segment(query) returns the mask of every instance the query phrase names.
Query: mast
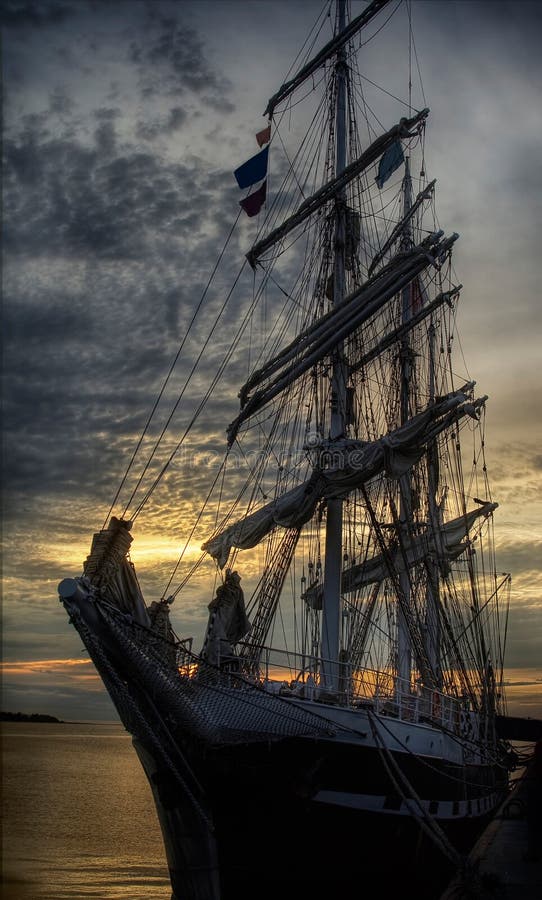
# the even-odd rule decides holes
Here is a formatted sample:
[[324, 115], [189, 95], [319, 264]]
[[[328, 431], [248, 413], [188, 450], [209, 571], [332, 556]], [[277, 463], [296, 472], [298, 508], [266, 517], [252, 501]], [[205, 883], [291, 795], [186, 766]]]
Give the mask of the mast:
[[[335, 176], [312, 195], [305, 200], [294, 213], [264, 237], [255, 243], [246, 255], [249, 263], [254, 269], [261, 255], [278, 242], [283, 240], [286, 235], [316, 213], [331, 200], [337, 201], [337, 197], [344, 192], [344, 188], [373, 163], [377, 161], [389, 147], [399, 139], [411, 137], [419, 133], [419, 129], [429, 113], [429, 109], [425, 108], [409, 118], [403, 118], [390, 129], [377, 137], [358, 157], [341, 170], [340, 174]], [[402, 229], [405, 223], [399, 223]], [[398, 236], [394, 233], [393, 240]]]
[[[397, 692], [406, 693], [410, 684], [411, 662], [411, 643], [409, 629], [403, 610], [403, 603], [399, 603], [397, 614], [397, 667], [398, 681]], [[408, 421], [410, 412], [410, 387], [412, 374], [413, 356], [408, 335], [408, 332], [401, 344], [401, 371], [400, 424], [403, 425]], [[400, 503], [399, 518], [400, 540], [403, 546], [408, 546], [410, 539], [409, 525], [412, 515], [412, 493], [410, 476], [408, 472], [400, 479]], [[412, 202], [412, 183], [408, 155], [405, 159], [405, 173], [403, 181], [403, 217], [408, 216]], [[407, 285], [402, 292], [402, 325], [407, 325], [411, 315], [412, 285]], [[408, 570], [400, 574], [399, 585], [405, 609], [410, 607], [410, 576]], [[403, 250], [409, 249], [413, 243], [410, 225], [407, 225], [400, 245]]]
[[[363, 13], [349, 23], [348, 27], [340, 28], [335, 38], [328, 42], [313, 59], [302, 68], [292, 80], [283, 85], [275, 95], [268, 102], [264, 115], [271, 117], [277, 104], [286, 98], [294, 91], [331, 57], [340, 51], [344, 52], [344, 46], [356, 33], [368, 24], [390, 0], [372, 0]], [[339, 5], [343, 1], [339, 0]]]
[[[426, 590], [426, 636], [428, 660], [435, 675], [435, 681], [437, 689], [442, 690], [442, 671], [440, 661], [440, 649], [441, 640], [439, 619], [440, 587], [438, 567], [434, 560], [427, 560], [428, 579]], [[437, 505], [438, 465], [436, 441], [428, 450], [428, 524], [435, 534], [439, 533], [441, 526], [441, 514]], [[436, 330], [432, 320], [428, 330], [429, 342], [429, 402], [434, 403], [436, 394], [435, 377], [436, 353]]]
[[[342, 524], [343, 514], [343, 499], [332, 499], [327, 502], [323, 615], [322, 620], [322, 686], [329, 691], [337, 691], [339, 683], [339, 666], [341, 611]], [[330, 440], [344, 436], [346, 421], [346, 367], [342, 342], [333, 353], [332, 368]], [[346, 167], [346, 87], [347, 69], [345, 46], [341, 45], [337, 54], [336, 73], [337, 85], [335, 177], [339, 176]], [[337, 195], [336, 207], [333, 292], [333, 306], [341, 303], [345, 296], [345, 241], [346, 219], [346, 192], [344, 187]], [[346, 22], [345, 0], [338, 0], [338, 33], [343, 32]]]

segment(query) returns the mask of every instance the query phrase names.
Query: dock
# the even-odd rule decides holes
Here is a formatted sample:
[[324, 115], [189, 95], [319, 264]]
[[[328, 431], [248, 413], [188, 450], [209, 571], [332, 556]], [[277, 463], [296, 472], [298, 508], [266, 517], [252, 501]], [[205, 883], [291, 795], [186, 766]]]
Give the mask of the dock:
[[[481, 836], [468, 857], [468, 880], [455, 876], [439, 900], [458, 900], [470, 898], [478, 900], [542, 900], [542, 802], [540, 796], [540, 781], [536, 784], [531, 763], [524, 771], [495, 817]], [[536, 803], [538, 820], [536, 840], [529, 839], [529, 818]]]

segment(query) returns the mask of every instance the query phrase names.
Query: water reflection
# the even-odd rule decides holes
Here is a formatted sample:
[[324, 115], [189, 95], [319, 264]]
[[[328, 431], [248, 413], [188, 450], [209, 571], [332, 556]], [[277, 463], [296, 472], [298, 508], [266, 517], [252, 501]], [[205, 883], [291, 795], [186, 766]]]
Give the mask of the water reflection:
[[160, 831], [149, 787], [127, 734], [120, 725], [60, 725], [15, 723], [2, 725], [3, 743], [4, 896], [10, 900], [72, 900], [94, 897], [103, 900], [169, 900], [171, 893]]

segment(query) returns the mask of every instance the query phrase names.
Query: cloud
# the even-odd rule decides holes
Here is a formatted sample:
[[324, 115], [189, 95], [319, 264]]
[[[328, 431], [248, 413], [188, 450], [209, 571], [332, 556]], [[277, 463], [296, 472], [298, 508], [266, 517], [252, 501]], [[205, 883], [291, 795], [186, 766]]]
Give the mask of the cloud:
[[[196, 32], [164, 18], [164, 10], [180, 10], [173, 4], [133, 5], [134, 17], [127, 23], [118, 4], [103, 4], [98, 19], [87, 4], [10, 3], [3, 24], [23, 40], [27, 64], [20, 79], [8, 65], [6, 87], [9, 98], [5, 145], [4, 208], [4, 270], [5, 480], [9, 488], [4, 512], [14, 512], [40, 493], [67, 497], [76, 485], [81, 497], [87, 490], [106, 491], [119, 470], [118, 457], [133, 445], [146, 416], [150, 386], [159, 385], [199, 293], [212, 239], [205, 221], [210, 208], [214, 210], [213, 232], [224, 219], [232, 194], [224, 174], [205, 174], [200, 156], [183, 154], [183, 161], [143, 149], [134, 140], [133, 72], [127, 66], [129, 40], [139, 44], [149, 74], [173, 88], [186, 73], [185, 96], [207, 97], [225, 110], [229, 83], [215, 75]], [[177, 102], [147, 121], [146, 139], [175, 135], [187, 125], [191, 113]], [[79, 49], [70, 82], [63, 79], [68, 48]], [[57, 25], [44, 37], [35, 30], [47, 22]], [[87, 472], [92, 488], [81, 482], [81, 471]], [[115, 55], [123, 65], [111, 68]], [[184, 281], [178, 284], [181, 261]], [[115, 106], [106, 100], [114, 93]]]
[[153, 155], [128, 148], [118, 151], [113, 117], [110, 111], [100, 111], [93, 147], [83, 146], [79, 141], [45, 137], [41, 128], [41, 121], [26, 121], [24, 130], [15, 138], [5, 141], [6, 166], [5, 187], [6, 233], [5, 248], [7, 253], [33, 256], [60, 255], [67, 257], [137, 260], [157, 253], [171, 257], [177, 252], [177, 243], [181, 237], [196, 238], [206, 211], [216, 199], [205, 188], [194, 164], [166, 163]]
[[163, 134], [170, 135], [180, 130], [188, 122], [188, 114], [181, 106], [175, 106], [169, 110], [168, 115], [162, 119], [138, 121], [136, 127], [136, 135], [148, 141], [155, 140], [158, 135]]
[[58, 673], [63, 674], [68, 670], [75, 668], [85, 667], [87, 668], [92, 665], [90, 659], [44, 659], [46, 660], [15, 661], [17, 662], [0, 663], [0, 669], [3, 676], [10, 675], [27, 675], [44, 674], [49, 675]]
[[146, 98], [169, 95], [179, 96], [185, 94], [187, 90], [193, 92], [204, 105], [226, 112], [232, 112], [235, 108], [229, 98], [231, 84], [226, 78], [217, 74], [210, 65], [205, 56], [203, 42], [194, 29], [186, 25], [180, 25], [174, 17], [158, 20], [158, 33], [146, 38], [145, 43], [141, 40], [132, 42], [129, 51], [129, 60], [138, 68], [141, 93]]
[[81, 681], [68, 678], [62, 681], [38, 672], [35, 677], [24, 676], [17, 678], [11, 676], [4, 680], [2, 692], [3, 709], [13, 712], [48, 714], [55, 715], [59, 718], [82, 722], [93, 721], [118, 721], [118, 715], [98, 675], [93, 676], [92, 686]]
[[[99, 107], [91, 115], [96, 124], [91, 142], [81, 137], [51, 135], [46, 114], [24, 116], [5, 142], [6, 166], [5, 171], [4, 370], [6, 381], [4, 432], [6, 444], [5, 476], [10, 496], [24, 490], [28, 498], [41, 489], [50, 494], [69, 494], [84, 470], [92, 477], [98, 495], [119, 472], [118, 455], [134, 444], [149, 407], [149, 385], [161, 384], [183, 328], [187, 327], [202, 289], [202, 273], [207, 266], [212, 238], [208, 230], [208, 211], [214, 209], [211, 231], [227, 216], [234, 190], [231, 173], [205, 172], [196, 156], [177, 163], [119, 140], [122, 116], [118, 108]], [[182, 126], [183, 112], [177, 107], [171, 111], [166, 127], [172, 130]], [[196, 330], [206, 330], [208, 314], [202, 313]], [[15, 501], [8, 497], [6, 509], [13, 510]], [[196, 404], [201, 388], [191, 390]], [[188, 372], [192, 362], [181, 360]]]
[[0, 22], [5, 27], [20, 29], [26, 29], [30, 26], [34, 28], [44, 28], [58, 25], [71, 17], [75, 14], [72, 3], [61, 0], [3, 0]]

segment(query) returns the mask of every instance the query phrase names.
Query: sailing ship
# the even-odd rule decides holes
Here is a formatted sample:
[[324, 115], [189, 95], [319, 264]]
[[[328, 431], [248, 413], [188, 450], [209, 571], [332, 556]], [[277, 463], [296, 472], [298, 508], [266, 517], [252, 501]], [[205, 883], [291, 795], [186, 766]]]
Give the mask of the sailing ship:
[[[357, 53], [383, 30], [397, 5], [375, 0], [349, 21], [345, 0], [337, 1], [332, 38], [315, 50], [269, 100], [256, 154], [234, 172], [244, 196], [237, 214], [261, 224], [240, 268], [252, 291], [231, 313], [236, 328], [230, 346], [202, 344], [198, 359], [217, 362], [215, 375], [180, 439], [166, 442], [180, 404], [177, 396], [163, 428], [151, 438], [156, 402], [103, 526], [95, 535], [81, 576], [61, 581], [59, 595], [134, 742], [153, 792], [164, 838], [174, 898], [351, 896], [364, 880], [376, 878], [384, 898], [399, 884], [416, 885], [416, 896], [435, 897], [435, 877], [454, 870], [507, 793], [510, 764], [509, 746], [497, 734], [497, 717], [504, 711], [503, 662], [510, 576], [498, 572], [493, 547], [494, 502], [485, 457], [486, 396], [480, 395], [454, 350], [461, 284], [455, 278], [452, 257], [458, 235], [437, 227], [434, 180], [428, 180], [424, 150], [429, 109], [392, 98], [399, 114], [383, 126], [368, 104]], [[132, 529], [204, 417], [211, 397], [227, 410], [225, 387], [246, 366], [232, 419], [224, 422], [223, 456], [189, 531], [188, 546], [202, 525], [209, 527], [195, 561], [177, 566], [164, 594], [146, 604], [131, 556]], [[174, 632], [169, 611], [194, 581], [210, 616], [199, 646]], [[311, 108], [297, 154], [282, 155], [282, 125], [301, 110], [303, 99]], [[223, 304], [210, 333], [224, 323]], [[132, 476], [136, 486], [123, 503]]]

